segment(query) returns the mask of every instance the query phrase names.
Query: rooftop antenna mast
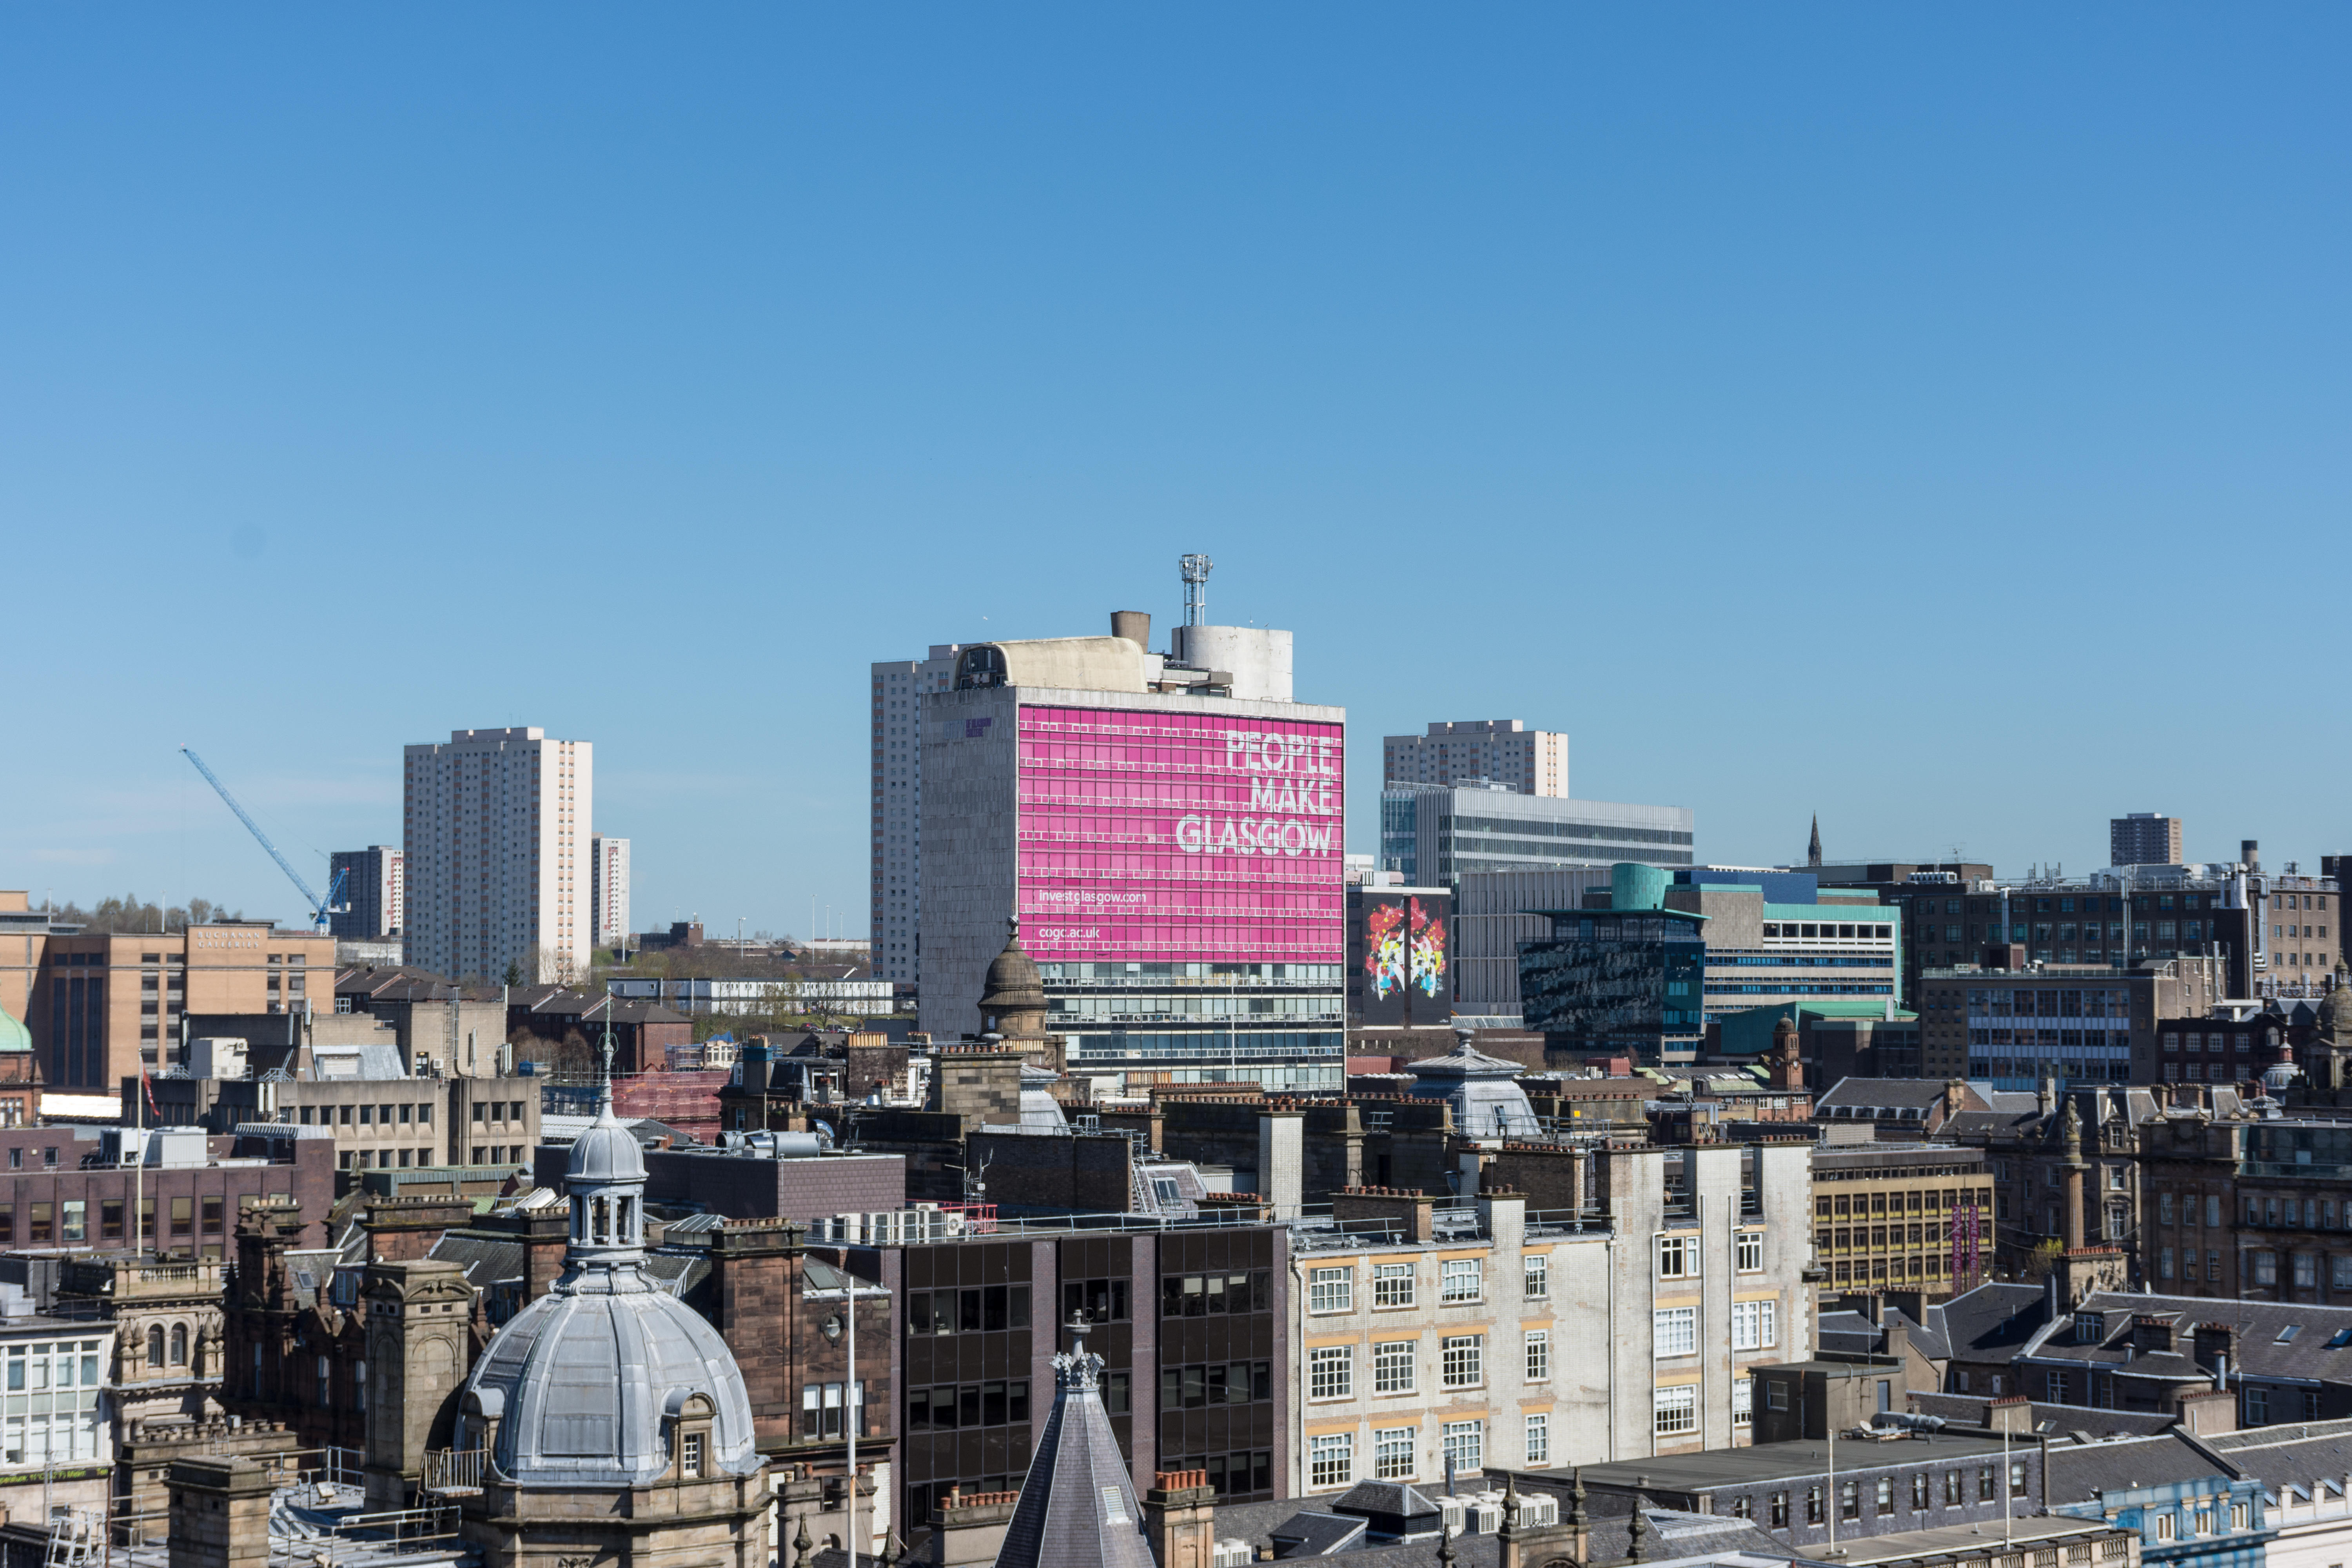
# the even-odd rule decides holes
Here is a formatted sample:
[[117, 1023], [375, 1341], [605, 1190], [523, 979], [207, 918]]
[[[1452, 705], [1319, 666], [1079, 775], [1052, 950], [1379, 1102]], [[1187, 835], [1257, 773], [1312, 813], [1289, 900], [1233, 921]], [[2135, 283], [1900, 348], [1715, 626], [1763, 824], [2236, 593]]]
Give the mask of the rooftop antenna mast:
[[1191, 553], [1180, 557], [1180, 565], [1183, 584], [1183, 625], [1189, 626], [1205, 626], [1205, 585], [1213, 563], [1204, 554]]

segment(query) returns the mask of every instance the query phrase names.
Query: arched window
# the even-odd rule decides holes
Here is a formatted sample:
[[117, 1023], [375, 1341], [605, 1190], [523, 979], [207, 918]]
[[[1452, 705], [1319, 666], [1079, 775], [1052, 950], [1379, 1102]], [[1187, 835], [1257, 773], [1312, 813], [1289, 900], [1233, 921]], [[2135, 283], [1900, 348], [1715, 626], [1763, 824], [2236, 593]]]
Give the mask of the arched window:
[[187, 1358], [187, 1331], [184, 1324], [175, 1324], [171, 1328], [170, 1343], [170, 1363], [174, 1366], [185, 1364]]
[[165, 1344], [163, 1330], [161, 1325], [151, 1325], [147, 1337], [147, 1364], [152, 1367], [163, 1367], [165, 1363]]

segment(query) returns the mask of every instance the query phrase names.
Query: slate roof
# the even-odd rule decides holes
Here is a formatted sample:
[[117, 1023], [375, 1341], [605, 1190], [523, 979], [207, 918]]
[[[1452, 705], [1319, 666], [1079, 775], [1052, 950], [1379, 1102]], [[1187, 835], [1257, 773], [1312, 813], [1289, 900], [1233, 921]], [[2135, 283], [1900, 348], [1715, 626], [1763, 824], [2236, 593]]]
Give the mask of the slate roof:
[[2086, 1444], [2053, 1441], [2046, 1453], [2044, 1481], [2045, 1501], [2050, 1506], [2090, 1502], [2100, 1493], [2214, 1478], [2230, 1479], [2225, 1468], [2182, 1434], [2171, 1433], [2110, 1442], [2095, 1441]]
[[525, 1249], [520, 1242], [446, 1232], [436, 1240], [427, 1256], [435, 1260], [455, 1262], [462, 1268], [468, 1283], [485, 1291], [495, 1282], [523, 1278], [526, 1271]]
[[1036, 1445], [997, 1558], [997, 1568], [1157, 1568], [1142, 1531], [1142, 1511], [1103, 1405], [1096, 1377], [1102, 1360], [1085, 1350], [1082, 1332], [1074, 1353], [1055, 1356], [1056, 1395]]
[[[1646, 1561], [1654, 1568], [1678, 1560], [1740, 1553], [1784, 1565], [1792, 1560], [1790, 1548], [1748, 1521], [1733, 1517], [1685, 1512], [1651, 1506], [1645, 1510], [1649, 1527]], [[1242, 1539], [1255, 1545], [1271, 1545], [1273, 1531], [1304, 1510], [1328, 1511], [1337, 1500], [1334, 1493], [1320, 1498], [1223, 1506], [1217, 1509], [1215, 1531], [1219, 1539]], [[1587, 1510], [1591, 1563], [1620, 1563], [1627, 1557], [1632, 1498], [1589, 1495]], [[1406, 1541], [1370, 1541], [1335, 1552], [1335, 1561], [1352, 1568], [1432, 1568], [1437, 1542], [1425, 1537]], [[1499, 1568], [1499, 1542], [1494, 1533], [1467, 1533], [1453, 1537], [1456, 1568]], [[1548, 1490], [1561, 1493], [1561, 1519], [1567, 1519], [1569, 1472], [1517, 1472], [1521, 1494]], [[1503, 1479], [1496, 1471], [1465, 1484], [1490, 1490]], [[1443, 1489], [1422, 1489], [1427, 1497]]]
[[[2207, 1375], [2192, 1355], [2195, 1330], [2201, 1324], [2224, 1324], [2237, 1331], [2231, 1353], [2231, 1370], [2254, 1378], [2352, 1384], [2352, 1308], [2097, 1291], [2080, 1303], [2075, 1313], [2099, 1312], [2104, 1325], [2098, 1343], [2075, 1343], [2075, 1314], [2065, 1314], [2043, 1329], [2021, 1352], [2038, 1362], [2126, 1369], [2134, 1376], [2198, 1378]], [[2172, 1322], [2177, 1351], [2135, 1355], [2130, 1348], [2135, 1316], [2160, 1317]]]
[[2307, 1501], [2315, 1487], [2325, 1484], [2341, 1490], [2352, 1473], [2352, 1421], [2337, 1421], [2268, 1426], [2202, 1438], [2203, 1447], [2218, 1455], [2242, 1476], [2263, 1481], [2274, 1501], [2289, 1488]]
[[1268, 1533], [1278, 1559], [1327, 1556], [1358, 1542], [1364, 1535], [1368, 1521], [1360, 1517], [1309, 1510], [1299, 1512]]
[[[2150, 1436], [2167, 1432], [2175, 1425], [2176, 1417], [2168, 1413], [2127, 1411], [2035, 1402], [2030, 1405], [2033, 1427], [2047, 1421], [2054, 1433], [2085, 1432], [2096, 1436], [2111, 1435]], [[1984, 1426], [1988, 1422], [1990, 1395], [1950, 1394], [1911, 1393], [1907, 1397], [1916, 1414], [1939, 1416], [1955, 1425]]]
[[2008, 1359], [2021, 1350], [2047, 1322], [2048, 1300], [2044, 1288], [2020, 1284], [1990, 1283], [1926, 1309], [1928, 1331], [1941, 1340], [1944, 1356], [1954, 1359]]

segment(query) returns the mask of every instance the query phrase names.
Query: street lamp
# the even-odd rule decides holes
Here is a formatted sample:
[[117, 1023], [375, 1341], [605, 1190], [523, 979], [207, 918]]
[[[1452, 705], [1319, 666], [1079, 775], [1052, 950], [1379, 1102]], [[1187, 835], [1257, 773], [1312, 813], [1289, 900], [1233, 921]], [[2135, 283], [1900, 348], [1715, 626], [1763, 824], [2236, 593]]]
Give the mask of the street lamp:
[[[847, 1357], [844, 1405], [846, 1440], [847, 1521], [845, 1536], [850, 1568], [857, 1568], [858, 1546], [856, 1531], [857, 1495], [856, 1440], [864, 1412], [856, 1363], [856, 1304], [859, 1293], [856, 1279], [845, 1265], [838, 1271], [843, 1283], [838, 1289], [811, 1289], [803, 1283], [803, 1300], [842, 1302], [841, 1310], [829, 1314], [819, 1328], [828, 1343], [841, 1342], [845, 1337]], [[864, 1295], [888, 1298], [887, 1290], [863, 1291]]]

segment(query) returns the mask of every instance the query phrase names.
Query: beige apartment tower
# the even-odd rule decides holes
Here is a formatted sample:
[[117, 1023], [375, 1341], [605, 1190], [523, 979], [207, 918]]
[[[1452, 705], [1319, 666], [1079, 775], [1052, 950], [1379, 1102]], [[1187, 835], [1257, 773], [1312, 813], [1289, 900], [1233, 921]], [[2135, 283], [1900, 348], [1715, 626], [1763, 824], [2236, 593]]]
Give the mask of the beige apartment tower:
[[565, 982], [585, 973], [594, 931], [592, 888], [593, 746], [585, 742], [549, 739], [539, 727], [453, 731], [448, 742], [407, 746], [404, 756], [405, 961], [449, 978], [498, 982], [513, 963], [524, 983]]
[[1559, 797], [1570, 795], [1568, 734], [1528, 730], [1517, 720], [1431, 722], [1425, 735], [1390, 735], [1383, 740], [1383, 786], [1422, 784], [1447, 786], [1464, 779], [1484, 778], [1523, 795]]

